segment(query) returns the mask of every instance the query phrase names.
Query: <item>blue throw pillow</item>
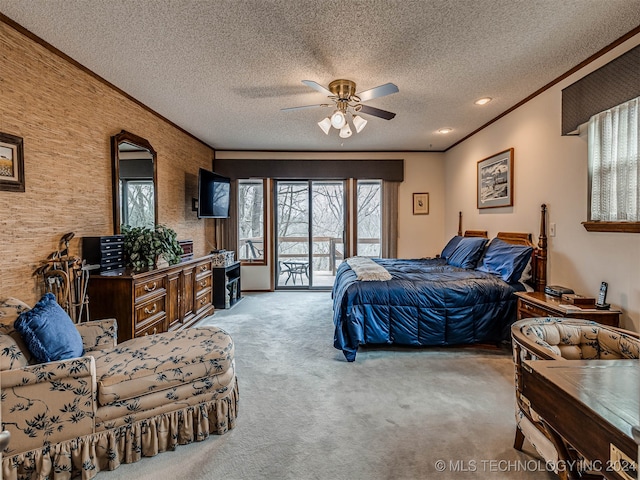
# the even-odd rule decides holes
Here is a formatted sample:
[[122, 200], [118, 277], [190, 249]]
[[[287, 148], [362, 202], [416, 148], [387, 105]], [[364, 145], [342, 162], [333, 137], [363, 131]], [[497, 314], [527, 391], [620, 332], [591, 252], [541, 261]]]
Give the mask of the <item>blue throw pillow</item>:
[[527, 265], [532, 253], [532, 247], [528, 246], [510, 244], [495, 237], [490, 243], [482, 259], [478, 270], [498, 275], [507, 283], [513, 283], [518, 281]]
[[488, 239], [480, 237], [464, 237], [459, 242], [457, 246], [451, 255], [447, 259], [447, 264], [454, 266], [467, 269], [474, 269], [476, 266], [481, 256]]
[[13, 326], [21, 335], [31, 353], [38, 362], [43, 363], [83, 356], [84, 351], [82, 339], [75, 325], [68, 315], [57, 303], [55, 297], [52, 293], [46, 293], [31, 310], [21, 313]]
[[440, 254], [441, 258], [447, 259], [453, 252], [458, 245], [460, 241], [463, 237], [461, 236], [455, 236], [451, 238], [451, 239], [444, 248]]

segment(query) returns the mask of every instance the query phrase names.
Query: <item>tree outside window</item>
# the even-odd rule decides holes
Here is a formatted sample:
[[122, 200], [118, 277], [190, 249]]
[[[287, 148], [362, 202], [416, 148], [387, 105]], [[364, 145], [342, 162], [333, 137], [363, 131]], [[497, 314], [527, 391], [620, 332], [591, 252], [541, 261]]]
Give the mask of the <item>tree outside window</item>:
[[265, 208], [264, 200], [265, 186], [265, 180], [238, 180], [238, 257], [239, 261], [265, 264], [265, 220], [264, 216]]

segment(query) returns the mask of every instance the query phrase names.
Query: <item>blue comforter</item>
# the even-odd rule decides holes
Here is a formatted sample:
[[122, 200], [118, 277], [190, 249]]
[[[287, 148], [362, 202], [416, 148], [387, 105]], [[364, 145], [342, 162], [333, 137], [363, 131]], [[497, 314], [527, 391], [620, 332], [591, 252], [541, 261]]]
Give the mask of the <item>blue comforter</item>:
[[377, 263], [385, 267], [393, 277], [390, 281], [358, 281], [355, 274], [347, 262], [343, 262], [338, 268], [333, 290], [335, 335], [334, 347], [343, 351], [347, 361], [354, 361], [359, 344], [396, 344], [422, 346], [471, 344], [476, 343], [498, 343], [509, 338], [509, 328], [516, 318], [516, 298], [513, 292], [525, 289], [520, 283], [508, 284], [498, 277], [492, 274], [450, 266], [442, 259], [405, 260], [401, 259], [374, 259]]

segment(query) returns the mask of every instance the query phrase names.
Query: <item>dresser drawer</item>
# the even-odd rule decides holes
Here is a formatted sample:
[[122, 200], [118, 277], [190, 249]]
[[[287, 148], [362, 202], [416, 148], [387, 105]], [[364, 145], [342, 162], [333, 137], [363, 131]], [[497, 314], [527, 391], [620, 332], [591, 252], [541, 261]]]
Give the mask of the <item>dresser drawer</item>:
[[135, 312], [134, 328], [137, 333], [142, 328], [147, 328], [148, 325], [157, 321], [162, 317], [166, 317], [166, 296], [162, 295], [136, 307]]
[[212, 266], [210, 260], [202, 262], [196, 264], [196, 268], [195, 272], [197, 277], [207, 274], [211, 274], [212, 270]]
[[134, 293], [136, 303], [138, 303], [146, 298], [160, 294], [164, 294], [166, 290], [166, 276], [163, 275], [150, 278], [143, 282], [136, 283]]
[[529, 318], [541, 317], [554, 316], [563, 316], [559, 312], [552, 310], [548, 310], [540, 306], [525, 302], [521, 298], [518, 303], [518, 319]]
[[212, 290], [209, 290], [204, 293], [200, 295], [196, 298], [195, 305], [195, 311], [196, 315], [200, 313], [207, 308], [211, 307], [212, 303]]
[[195, 282], [195, 286], [196, 296], [198, 295], [205, 290], [211, 288], [213, 279], [211, 275], [208, 275], [203, 277], [197, 278]]
[[162, 333], [166, 331], [165, 327], [165, 323], [166, 317], [162, 317], [147, 325], [143, 328], [137, 329], [135, 333], [135, 337], [140, 337], [150, 335], [154, 335], [158, 333]]

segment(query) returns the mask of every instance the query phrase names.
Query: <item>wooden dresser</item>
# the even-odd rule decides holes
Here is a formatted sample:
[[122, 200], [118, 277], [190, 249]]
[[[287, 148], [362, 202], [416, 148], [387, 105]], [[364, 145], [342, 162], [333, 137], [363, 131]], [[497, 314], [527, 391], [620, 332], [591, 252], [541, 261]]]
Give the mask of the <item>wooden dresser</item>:
[[544, 317], [558, 317], [577, 318], [589, 320], [615, 327], [619, 327], [619, 317], [622, 311], [613, 309], [608, 310], [584, 309], [568, 304], [559, 297], [554, 297], [541, 292], [516, 292], [518, 299], [517, 316], [518, 320], [525, 318]]
[[166, 267], [138, 273], [127, 270], [119, 273], [107, 273], [90, 276], [88, 290], [90, 319], [116, 318], [118, 325], [118, 342], [145, 335], [187, 328], [213, 312], [212, 298], [213, 282], [211, 256], [206, 256]]

